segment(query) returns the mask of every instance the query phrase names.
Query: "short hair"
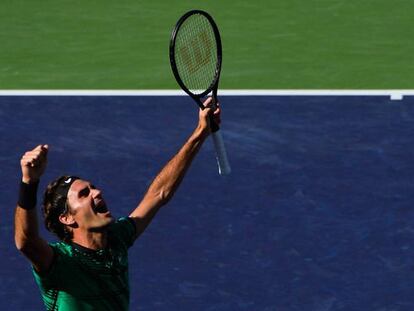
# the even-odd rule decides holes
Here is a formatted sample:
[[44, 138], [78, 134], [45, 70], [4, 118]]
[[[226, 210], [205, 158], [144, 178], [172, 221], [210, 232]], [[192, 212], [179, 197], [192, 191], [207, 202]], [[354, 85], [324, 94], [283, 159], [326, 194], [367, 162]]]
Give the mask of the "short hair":
[[[68, 229], [66, 225], [59, 221], [59, 215], [65, 214], [69, 212], [67, 197], [61, 194], [57, 191], [60, 185], [71, 176], [64, 175], [51, 182], [47, 187], [44, 193], [43, 202], [43, 212], [46, 229], [51, 232], [58, 236], [59, 239], [66, 242], [70, 242], [73, 237], [72, 231]], [[66, 208], [62, 208], [62, 206], [66, 206]]]

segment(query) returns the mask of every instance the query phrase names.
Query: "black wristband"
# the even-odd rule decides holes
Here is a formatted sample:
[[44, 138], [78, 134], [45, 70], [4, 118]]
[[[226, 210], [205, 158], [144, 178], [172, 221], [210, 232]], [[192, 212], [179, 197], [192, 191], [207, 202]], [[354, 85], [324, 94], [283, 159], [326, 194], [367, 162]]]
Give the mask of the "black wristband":
[[21, 181], [19, 193], [18, 204], [22, 209], [29, 210], [35, 208], [37, 201], [37, 191], [39, 183], [39, 181], [29, 184], [22, 182]]

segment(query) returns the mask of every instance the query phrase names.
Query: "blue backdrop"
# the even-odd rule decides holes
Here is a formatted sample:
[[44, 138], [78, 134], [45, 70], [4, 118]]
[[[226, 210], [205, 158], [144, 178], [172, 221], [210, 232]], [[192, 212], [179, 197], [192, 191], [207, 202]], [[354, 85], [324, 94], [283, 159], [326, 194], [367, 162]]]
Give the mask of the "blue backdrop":
[[[130, 252], [131, 310], [266, 310], [299, 311], [356, 310], [385, 311], [414, 310], [413, 234], [414, 168], [414, 98], [406, 98], [402, 101], [391, 101], [385, 97], [222, 97], [223, 115], [223, 132], [233, 170], [230, 176], [218, 177], [211, 140], [207, 141], [172, 201], [158, 215]], [[48, 143], [50, 148], [48, 169], [41, 183], [42, 188], [51, 180], [62, 174], [75, 174], [92, 181], [101, 189], [114, 216], [124, 216], [134, 209], [154, 176], [191, 133], [197, 122], [197, 109], [188, 97], [0, 97], [0, 169], [1, 173], [0, 220], [0, 309], [5, 310], [43, 310], [43, 305], [28, 263], [15, 249], [13, 239], [13, 215], [20, 176], [19, 160], [22, 153], [40, 143]], [[42, 233], [49, 241], [55, 239], [42, 229]]]

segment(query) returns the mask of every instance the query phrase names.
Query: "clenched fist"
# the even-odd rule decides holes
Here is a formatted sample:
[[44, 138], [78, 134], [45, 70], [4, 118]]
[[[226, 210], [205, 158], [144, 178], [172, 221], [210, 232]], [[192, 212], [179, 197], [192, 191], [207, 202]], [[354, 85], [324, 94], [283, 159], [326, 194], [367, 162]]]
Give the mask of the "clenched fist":
[[27, 151], [22, 157], [20, 162], [22, 171], [22, 181], [26, 183], [32, 183], [38, 181], [45, 170], [47, 163], [48, 145], [39, 145], [31, 151]]
[[211, 127], [211, 121], [215, 122], [217, 126], [220, 125], [221, 120], [220, 118], [221, 108], [220, 110], [220, 105], [218, 102], [214, 104], [213, 103], [213, 99], [212, 97], [208, 97], [203, 103], [203, 104], [205, 108], [204, 109], [200, 109], [199, 114], [199, 124], [203, 130], [210, 132], [212, 130]]

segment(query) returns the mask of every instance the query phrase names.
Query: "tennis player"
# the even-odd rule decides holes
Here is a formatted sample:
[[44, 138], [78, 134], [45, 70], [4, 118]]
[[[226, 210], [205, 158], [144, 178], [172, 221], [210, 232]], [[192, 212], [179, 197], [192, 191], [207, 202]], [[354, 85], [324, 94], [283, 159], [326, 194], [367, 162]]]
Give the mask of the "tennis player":
[[101, 191], [93, 186], [91, 182], [75, 176], [63, 176], [49, 184], [44, 194], [43, 209], [46, 228], [57, 235], [60, 241], [56, 243], [49, 243], [40, 237], [38, 227], [36, 204], [39, 180], [47, 166], [48, 145], [40, 145], [24, 154], [21, 159], [22, 179], [15, 215], [15, 242], [17, 249], [32, 263], [34, 278], [40, 289], [47, 310], [128, 310], [130, 297], [128, 271], [128, 260], [127, 251], [149, 224], [160, 208], [171, 199], [190, 165], [210, 131], [209, 115], [213, 115], [216, 122], [220, 122], [220, 109], [213, 111], [210, 98], [203, 103], [206, 109], [200, 110], [198, 125], [190, 137], [177, 153], [158, 174], [148, 189], [142, 200], [129, 216], [115, 220], [107, 207]]

